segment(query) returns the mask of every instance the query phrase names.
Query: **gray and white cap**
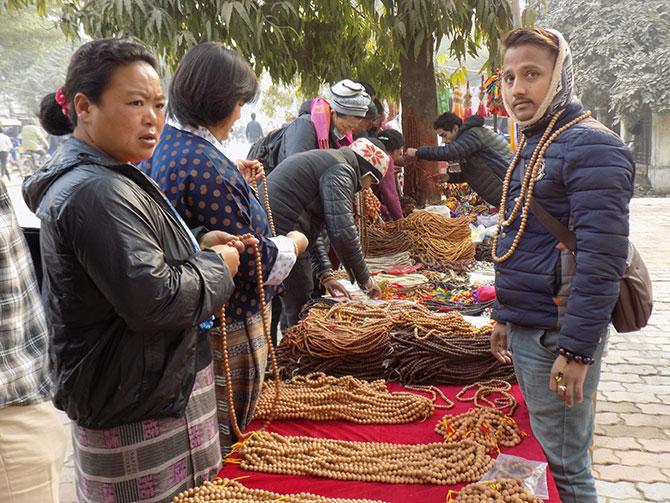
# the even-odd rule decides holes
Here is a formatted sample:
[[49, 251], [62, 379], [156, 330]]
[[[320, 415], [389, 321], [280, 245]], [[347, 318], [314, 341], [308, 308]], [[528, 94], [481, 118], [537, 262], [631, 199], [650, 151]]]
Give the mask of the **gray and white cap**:
[[360, 117], [365, 117], [371, 100], [369, 96], [362, 85], [351, 80], [346, 79], [332, 85], [330, 89], [333, 97], [329, 100], [332, 109], [341, 114]]

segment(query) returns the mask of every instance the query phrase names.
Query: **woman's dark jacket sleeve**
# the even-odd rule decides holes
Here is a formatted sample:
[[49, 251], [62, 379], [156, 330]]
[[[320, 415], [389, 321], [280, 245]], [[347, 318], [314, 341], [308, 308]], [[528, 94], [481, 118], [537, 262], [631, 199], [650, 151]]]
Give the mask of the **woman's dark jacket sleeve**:
[[320, 195], [322, 200], [325, 223], [330, 243], [343, 265], [353, 276], [357, 283], [363, 285], [369, 280], [370, 276], [361, 248], [353, 213], [353, 198], [358, 186], [358, 178], [353, 168], [345, 163], [335, 166], [322, 175], [319, 185]]

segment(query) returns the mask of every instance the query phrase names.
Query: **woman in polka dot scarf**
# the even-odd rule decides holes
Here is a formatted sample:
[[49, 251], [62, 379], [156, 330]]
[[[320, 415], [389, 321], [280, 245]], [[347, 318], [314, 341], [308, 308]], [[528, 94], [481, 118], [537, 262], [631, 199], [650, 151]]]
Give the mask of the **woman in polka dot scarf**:
[[[297, 231], [274, 237], [264, 207], [248, 181], [255, 182], [255, 169], [261, 165], [256, 161], [231, 161], [225, 155], [222, 144], [239, 118], [241, 107], [255, 97], [258, 87], [256, 77], [246, 61], [237, 53], [217, 43], [205, 43], [191, 49], [184, 57], [174, 75], [169, 90], [169, 116], [158, 146], [145, 168], [190, 227], [205, 227], [239, 235], [249, 233], [257, 238], [262, 259], [266, 301], [269, 307], [272, 299], [279, 292], [297, 257], [307, 247], [307, 238]], [[221, 449], [224, 456], [236, 440], [231, 430], [229, 412], [225, 404], [225, 386], [232, 385], [238, 422], [243, 430], [251, 420], [255, 404], [261, 389], [267, 362], [268, 349], [264, 337], [258, 297], [256, 267], [252, 249], [248, 248], [240, 256], [240, 268], [234, 279], [236, 288], [227, 305], [226, 316], [232, 383], [225, 382], [219, 349], [219, 329], [215, 326], [209, 333], [214, 359]], [[267, 307], [267, 319], [272, 309]]]

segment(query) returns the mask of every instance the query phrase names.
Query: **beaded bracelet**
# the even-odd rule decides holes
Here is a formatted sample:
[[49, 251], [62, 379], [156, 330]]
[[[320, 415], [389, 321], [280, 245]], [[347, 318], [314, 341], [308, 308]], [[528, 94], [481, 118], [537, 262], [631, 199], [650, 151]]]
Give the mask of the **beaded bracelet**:
[[579, 363], [590, 365], [594, 364], [594, 359], [591, 357], [582, 356], [571, 352], [562, 347], [558, 347], [558, 351], [560, 355], [564, 356], [569, 362], [573, 360]]
[[325, 287], [325, 283], [330, 280], [335, 278], [335, 274], [331, 271], [324, 273], [320, 276], [319, 281], [320, 285], [324, 287]]

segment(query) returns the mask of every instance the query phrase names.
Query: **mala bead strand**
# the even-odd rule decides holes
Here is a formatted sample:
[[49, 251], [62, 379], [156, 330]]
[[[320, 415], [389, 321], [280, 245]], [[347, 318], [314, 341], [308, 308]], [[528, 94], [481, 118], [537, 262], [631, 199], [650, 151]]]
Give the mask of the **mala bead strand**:
[[[475, 407], [482, 408], [488, 407], [503, 411], [508, 408], [507, 415], [512, 416], [517, 408], [518, 403], [512, 394], [510, 393], [511, 387], [510, 383], [500, 379], [493, 379], [485, 382], [476, 382], [466, 386], [456, 395], [456, 399], [465, 402], [471, 401]], [[463, 396], [467, 393], [474, 388], [475, 392], [471, 397]], [[500, 395], [492, 400], [489, 399], [489, 395]]]
[[467, 439], [455, 443], [447, 442], [424, 444], [400, 444], [346, 441], [320, 438], [283, 436], [275, 433], [263, 432], [251, 434], [238, 451], [241, 457], [240, 468], [248, 470], [295, 475], [317, 476], [340, 480], [351, 480], [401, 484], [422, 484], [451, 485], [479, 480], [494, 464], [485, 447]]
[[[232, 378], [229, 359], [225, 309], [224, 304], [219, 311], [221, 338], [221, 342], [220, 349], [223, 367], [226, 378], [227, 404], [232, 428], [239, 441], [245, 436], [240, 429], [234, 404], [232, 384]], [[274, 379], [276, 383], [280, 382], [278, 365], [276, 354], [269, 331], [269, 321], [266, 314], [266, 300], [264, 287], [262, 261], [261, 254], [257, 244], [253, 244], [252, 247], [254, 252], [257, 278], [257, 292], [259, 296], [259, 300], [260, 312], [263, 325], [263, 333], [268, 347], [272, 365]], [[280, 392], [280, 386], [275, 386], [275, 398], [271, 408], [270, 416], [271, 418], [278, 404]], [[243, 241], [252, 238], [252, 234], [246, 234], [239, 237]], [[262, 426], [261, 430], [266, 429], [270, 422], [269, 420]]]
[[[590, 116], [591, 112], [586, 112], [563, 126], [552, 134], [551, 133], [562, 111], [552, 117], [540, 141], [536, 147], [524, 177], [520, 194], [509, 218], [505, 219], [506, 205], [513, 173], [520, 159], [520, 155], [516, 155], [507, 172], [503, 182], [503, 186], [499, 220], [492, 244], [492, 256], [495, 262], [500, 263], [509, 259], [517, 249], [525, 229], [539, 169], [543, 164], [546, 151], [553, 141], [566, 130]], [[511, 225], [516, 219], [521, 206], [521, 221], [512, 243], [507, 252], [500, 256], [497, 253], [498, 237], [503, 227]], [[521, 142], [519, 152], [520, 152], [526, 142]]]
[[389, 393], [385, 381], [379, 380], [368, 383], [350, 376], [340, 378], [327, 376], [322, 373], [312, 373], [305, 376], [297, 376], [287, 383], [282, 383], [279, 401], [273, 414], [272, 409], [275, 393], [275, 383], [266, 381], [256, 407], [255, 419], [299, 419], [322, 420], [343, 420], [361, 424], [397, 424], [424, 420], [433, 415], [435, 407], [430, 400], [421, 396], [405, 392]]
[[521, 443], [522, 439], [526, 434], [520, 430], [516, 422], [499, 410], [485, 408], [487, 409], [473, 409], [456, 416], [445, 415], [435, 426], [435, 432], [447, 441], [458, 441], [466, 438], [484, 446], [491, 450], [499, 450], [499, 446], [513, 447]]
[[206, 502], [217, 503], [240, 503], [247, 502], [258, 503], [284, 501], [289, 501], [293, 503], [385, 503], [381, 501], [364, 499], [330, 498], [308, 493], [288, 494], [281, 494], [265, 490], [248, 488], [235, 480], [218, 477], [211, 482], [207, 481], [203, 485], [183, 492], [173, 498], [172, 503], [202, 503]]

